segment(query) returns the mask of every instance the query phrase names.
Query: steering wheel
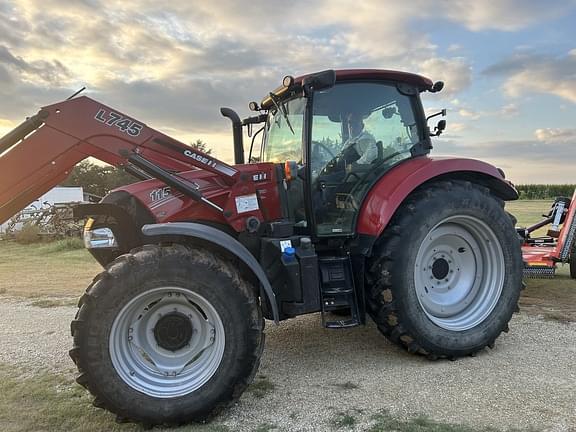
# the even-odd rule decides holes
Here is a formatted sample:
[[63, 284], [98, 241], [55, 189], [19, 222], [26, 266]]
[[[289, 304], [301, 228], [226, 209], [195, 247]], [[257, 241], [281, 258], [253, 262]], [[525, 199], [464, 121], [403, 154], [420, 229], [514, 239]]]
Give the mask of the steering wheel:
[[334, 173], [338, 171], [343, 171], [345, 168], [346, 161], [351, 163], [357, 160], [360, 156], [356, 149], [356, 143], [352, 143], [343, 149], [335, 155], [331, 152], [332, 158], [324, 167], [320, 173], [320, 175], [328, 175]]
[[332, 160], [335, 156], [332, 150], [325, 144], [319, 141], [312, 141], [312, 154], [318, 154], [318, 148], [320, 148], [325, 151], [329, 155]]
[[[312, 141], [311, 146], [312, 150], [311, 151], [312, 156], [311, 158], [313, 165], [313, 170], [321, 168], [322, 165], [325, 165], [321, 162], [326, 159], [321, 156], [321, 152], [327, 154], [329, 158], [329, 165], [336, 157], [333, 150], [325, 144], [319, 141]], [[320, 174], [324, 174], [324, 172], [326, 165], [322, 168], [322, 170]]]
[[365, 179], [370, 175], [376, 172], [376, 169], [382, 165], [387, 161], [403, 153], [404, 152], [398, 151], [380, 160], [375, 163], [373, 163], [371, 169], [361, 177], [356, 174], [357, 173], [352, 172], [348, 173], [344, 180], [345, 183], [353, 173], [357, 178], [359, 180], [355, 182], [355, 186], [353, 187], [351, 192], [356, 189], [356, 185], [362, 185]]

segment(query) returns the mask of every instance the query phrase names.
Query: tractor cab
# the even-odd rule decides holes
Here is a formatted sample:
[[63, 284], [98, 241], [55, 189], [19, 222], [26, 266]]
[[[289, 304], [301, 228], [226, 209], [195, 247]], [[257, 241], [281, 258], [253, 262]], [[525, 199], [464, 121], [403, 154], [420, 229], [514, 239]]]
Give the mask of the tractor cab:
[[[319, 237], [355, 235], [356, 220], [365, 196], [375, 182], [394, 166], [405, 160], [429, 153], [431, 147], [429, 135], [419, 93], [431, 87], [431, 81], [417, 75], [383, 71], [326, 71], [312, 76], [296, 79], [286, 77], [284, 86], [272, 93], [262, 101], [261, 108], [268, 109], [259, 161], [285, 164], [288, 207], [296, 228]], [[308, 85], [319, 81], [321, 85]]]

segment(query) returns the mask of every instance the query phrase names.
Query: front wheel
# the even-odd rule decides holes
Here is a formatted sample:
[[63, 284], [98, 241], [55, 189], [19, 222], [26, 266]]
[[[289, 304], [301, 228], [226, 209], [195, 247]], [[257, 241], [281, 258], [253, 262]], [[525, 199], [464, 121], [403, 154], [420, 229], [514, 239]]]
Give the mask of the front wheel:
[[72, 325], [74, 347], [70, 353], [80, 372], [78, 381], [95, 396], [94, 404], [117, 414], [120, 418], [147, 424], [175, 424], [207, 418], [240, 396], [251, 381], [257, 369], [263, 345], [262, 318], [254, 288], [238, 276], [232, 267], [210, 252], [173, 245], [164, 247], [149, 246], [118, 258], [96, 279], [82, 299], [77, 318]]
[[445, 357], [452, 358], [472, 354], [492, 344], [501, 332], [507, 330], [509, 321], [516, 307], [522, 285], [522, 257], [515, 230], [499, 201], [484, 188], [466, 182], [455, 181], [432, 184], [412, 195], [401, 207], [379, 241], [369, 267], [369, 311], [383, 334], [409, 351], [427, 355], [431, 358]]

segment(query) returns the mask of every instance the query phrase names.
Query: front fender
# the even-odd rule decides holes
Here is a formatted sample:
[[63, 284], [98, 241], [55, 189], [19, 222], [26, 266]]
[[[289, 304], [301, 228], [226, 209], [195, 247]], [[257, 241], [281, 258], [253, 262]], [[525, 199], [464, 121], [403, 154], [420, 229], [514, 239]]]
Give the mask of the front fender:
[[418, 187], [430, 181], [445, 179], [459, 179], [482, 184], [490, 189], [495, 195], [504, 200], [514, 200], [518, 198], [518, 194], [514, 187], [506, 181], [498, 169], [492, 165], [478, 160], [461, 158], [440, 158], [418, 157], [400, 164], [381, 177], [371, 189], [364, 200], [359, 214], [357, 228], [358, 234], [370, 236], [374, 238], [380, 236], [401, 204]]
[[240, 259], [254, 274], [258, 279], [263, 289], [272, 310], [274, 321], [279, 323], [279, 313], [275, 295], [263, 269], [255, 258], [244, 245], [228, 234], [220, 230], [210, 226], [197, 223], [176, 222], [174, 223], [168, 223], [144, 225], [141, 230], [145, 236], [155, 237], [180, 236], [195, 238], [211, 243], [220, 249], [224, 249]]

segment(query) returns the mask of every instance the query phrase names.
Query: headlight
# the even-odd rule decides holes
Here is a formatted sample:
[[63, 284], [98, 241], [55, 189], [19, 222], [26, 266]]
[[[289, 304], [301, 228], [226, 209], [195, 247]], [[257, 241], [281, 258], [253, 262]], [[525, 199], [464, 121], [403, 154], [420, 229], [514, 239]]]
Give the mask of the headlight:
[[113, 231], [109, 228], [99, 228], [92, 230], [84, 230], [84, 244], [87, 249], [104, 248], [114, 248], [118, 246]]

